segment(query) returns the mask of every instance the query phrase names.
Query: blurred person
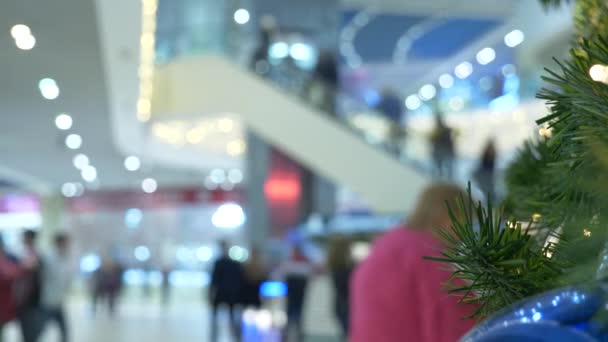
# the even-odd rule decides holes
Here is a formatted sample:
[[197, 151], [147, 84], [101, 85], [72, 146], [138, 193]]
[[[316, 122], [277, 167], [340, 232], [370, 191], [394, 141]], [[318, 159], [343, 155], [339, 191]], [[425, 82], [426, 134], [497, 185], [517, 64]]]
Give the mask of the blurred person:
[[116, 260], [109, 258], [104, 258], [101, 266], [95, 273], [93, 277], [93, 301], [92, 306], [93, 314], [96, 314], [98, 304], [101, 301], [105, 302], [109, 315], [114, 316], [116, 312], [116, 303], [122, 289], [122, 284], [123, 268]]
[[455, 155], [454, 146], [452, 135], [452, 131], [446, 124], [441, 114], [436, 112], [435, 119], [435, 128], [431, 139], [432, 151], [432, 157], [434, 164], [437, 177], [451, 180], [453, 176], [453, 171]]
[[214, 262], [208, 293], [209, 301], [212, 307], [211, 318], [211, 341], [217, 341], [219, 328], [217, 318], [220, 307], [225, 305], [229, 310], [230, 330], [234, 340], [238, 340], [239, 334], [239, 325], [236, 307], [238, 303], [240, 291], [242, 287], [243, 271], [242, 267], [240, 263], [230, 258], [228, 254], [228, 243], [225, 241], [220, 241], [220, 257]]
[[446, 204], [455, 209], [458, 197], [465, 195], [458, 186], [447, 184], [434, 184], [426, 188], [419, 198], [416, 207], [407, 224], [398, 227], [386, 233], [375, 240], [370, 255], [355, 270], [351, 284], [351, 307], [350, 342], [380, 341], [385, 342], [415, 341], [444, 342], [456, 341], [474, 325], [475, 321], [462, 319], [472, 313], [474, 308], [458, 303], [459, 298], [448, 294], [442, 284], [450, 278], [451, 272], [422, 257], [427, 256], [440, 256], [441, 246], [434, 233], [452, 225]]
[[280, 264], [276, 272], [277, 276], [285, 280], [287, 287], [286, 305], [287, 323], [284, 334], [287, 341], [292, 334], [292, 330], [295, 334], [295, 341], [304, 341], [303, 320], [303, 316], [304, 302], [308, 285], [309, 278], [316, 272], [317, 268], [306, 255], [299, 244], [294, 245], [288, 258]]
[[240, 303], [245, 307], [252, 307], [258, 310], [261, 306], [260, 288], [262, 284], [268, 277], [267, 271], [262, 259], [261, 254], [257, 248], [252, 248], [249, 258], [243, 267], [243, 279]]
[[165, 266], [161, 271], [161, 302], [164, 307], [168, 306], [169, 302], [170, 302], [171, 288], [171, 283], [170, 281], [172, 270], [170, 266]]
[[250, 63], [250, 69], [259, 74], [264, 76], [268, 74], [270, 70], [269, 55], [269, 50], [274, 38], [276, 31], [276, 22], [273, 16], [265, 15], [260, 20], [260, 26], [258, 34], [258, 44], [252, 55]]
[[339, 77], [338, 64], [335, 55], [331, 52], [326, 50], [320, 52], [315, 68], [306, 87], [306, 98], [320, 109], [331, 116], [337, 116], [337, 111], [336, 100], [339, 83]]
[[43, 264], [41, 256], [36, 246], [37, 232], [32, 230], [25, 230], [22, 237], [25, 250], [23, 258], [20, 261], [23, 270], [15, 285], [15, 293], [17, 304], [17, 313], [22, 337], [24, 342], [34, 342], [38, 340], [43, 328], [44, 322], [44, 311], [41, 304], [41, 287]]
[[46, 323], [55, 322], [58, 326], [61, 335], [60, 342], [66, 342], [69, 340], [68, 326], [65, 311], [65, 304], [66, 298], [70, 289], [72, 278], [72, 270], [69, 258], [69, 237], [63, 233], [58, 233], [54, 239], [54, 249], [44, 260], [44, 266], [42, 274], [42, 302], [45, 313], [45, 319]]
[[144, 299], [149, 300], [152, 292], [152, 280], [153, 268], [150, 262], [148, 261], [143, 264], [142, 270], [143, 274], [142, 289], [142, 294]]
[[348, 336], [349, 310], [349, 287], [351, 275], [354, 267], [354, 262], [352, 256], [351, 245], [351, 240], [345, 236], [331, 238], [328, 249], [327, 266], [330, 273], [334, 292], [334, 313], [342, 331], [342, 336], [346, 339]]
[[21, 269], [17, 263], [15, 258], [7, 253], [3, 240], [0, 237], [0, 342], [3, 341], [3, 327], [17, 317], [17, 309], [14, 294], [13, 292], [15, 283], [21, 273]]
[[379, 112], [385, 116], [389, 123], [387, 145], [392, 153], [399, 156], [406, 133], [402, 123], [404, 112], [404, 107], [403, 102], [397, 93], [387, 87], [382, 92], [380, 100], [376, 107]]
[[486, 144], [482, 153], [480, 161], [474, 173], [474, 178], [482, 191], [492, 202], [495, 198], [495, 185], [494, 181], [495, 173], [496, 155], [497, 153], [494, 139], [490, 139]]

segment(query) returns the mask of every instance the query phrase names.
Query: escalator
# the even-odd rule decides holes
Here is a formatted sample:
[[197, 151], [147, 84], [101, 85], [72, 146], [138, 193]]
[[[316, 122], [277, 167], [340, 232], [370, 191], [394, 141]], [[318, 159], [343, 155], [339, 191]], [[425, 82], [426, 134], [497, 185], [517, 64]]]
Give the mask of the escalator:
[[229, 113], [238, 117], [251, 130], [271, 144], [316, 173], [340, 185], [346, 186], [364, 199], [374, 211], [384, 213], [401, 213], [411, 208], [419, 192], [432, 178], [412, 163], [402, 161], [376, 144], [371, 143], [338, 118], [319, 111], [293, 95], [222, 57], [204, 55], [176, 58], [166, 65], [157, 67], [155, 73], [154, 95], [152, 99], [152, 116], [154, 120], [194, 119], [209, 114]]

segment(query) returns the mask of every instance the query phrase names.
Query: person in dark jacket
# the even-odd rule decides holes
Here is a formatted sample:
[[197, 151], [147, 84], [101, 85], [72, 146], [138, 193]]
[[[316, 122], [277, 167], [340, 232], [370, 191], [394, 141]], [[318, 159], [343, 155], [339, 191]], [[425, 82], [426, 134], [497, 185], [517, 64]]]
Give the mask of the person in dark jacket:
[[271, 16], [266, 15], [261, 18], [260, 28], [258, 34], [258, 43], [251, 57], [250, 64], [250, 69], [255, 72], [263, 76], [267, 76], [270, 68], [269, 59], [269, 50], [275, 35], [276, 27], [275, 19]]
[[209, 301], [212, 307], [211, 320], [211, 341], [217, 341], [218, 335], [218, 328], [217, 315], [220, 307], [224, 305], [228, 307], [229, 313], [231, 331], [235, 340], [238, 339], [239, 333], [236, 308], [239, 298], [239, 293], [242, 287], [243, 272], [241, 264], [228, 256], [228, 243], [223, 240], [220, 244], [221, 255], [214, 263], [209, 288]]
[[474, 177], [483, 193], [491, 200], [495, 200], [495, 187], [494, 180], [495, 174], [496, 154], [497, 154], [494, 140], [490, 139], [486, 144], [482, 153], [481, 159], [475, 172]]
[[402, 148], [402, 144], [406, 136], [406, 132], [402, 124], [404, 112], [404, 107], [403, 102], [397, 93], [388, 88], [383, 90], [380, 100], [376, 107], [376, 108], [387, 120], [389, 125], [387, 141], [387, 145], [390, 151], [397, 156], [400, 156]]
[[295, 333], [295, 336], [293, 340], [301, 342], [305, 339], [303, 327], [304, 317], [303, 318], [305, 300], [308, 286], [309, 279], [317, 272], [317, 267], [309, 258], [299, 244], [295, 244], [292, 249], [289, 257], [281, 263], [275, 272], [278, 278], [283, 278], [287, 286], [286, 307], [287, 321], [287, 325], [284, 330], [284, 334], [287, 339]]
[[316, 107], [333, 117], [337, 116], [337, 102], [336, 98], [339, 85], [339, 75], [338, 64], [335, 55], [330, 51], [322, 51], [319, 55], [318, 60], [306, 90], [306, 96]]
[[24, 270], [17, 281], [15, 290], [17, 303], [17, 314], [20, 325], [22, 337], [24, 342], [36, 342], [41, 334], [44, 324], [44, 311], [41, 304], [41, 292], [42, 262], [41, 256], [36, 247], [36, 239], [37, 233], [32, 230], [26, 230], [23, 234], [23, 242], [25, 249], [25, 253], [24, 257], [20, 262]]
[[329, 245], [327, 261], [327, 267], [330, 273], [331, 278], [334, 291], [334, 313], [340, 325], [344, 339], [348, 339], [349, 305], [349, 287], [351, 275], [354, 267], [354, 263], [351, 251], [351, 240], [346, 237], [340, 236], [332, 239]]
[[455, 156], [454, 142], [452, 136], [452, 130], [446, 124], [440, 113], [436, 113], [435, 118], [436, 124], [434, 133], [431, 140], [432, 150], [432, 155], [435, 166], [435, 171], [438, 178], [443, 178], [451, 180], [453, 176], [453, 167]]

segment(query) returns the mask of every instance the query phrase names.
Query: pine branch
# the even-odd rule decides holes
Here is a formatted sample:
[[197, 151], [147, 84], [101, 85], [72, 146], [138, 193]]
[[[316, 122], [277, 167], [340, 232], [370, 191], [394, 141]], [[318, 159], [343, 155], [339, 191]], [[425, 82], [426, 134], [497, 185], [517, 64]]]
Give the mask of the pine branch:
[[[460, 198], [458, 208], [447, 207], [452, 221], [451, 229], [437, 233], [445, 246], [440, 257], [430, 257], [426, 259], [445, 263], [453, 267], [454, 271], [451, 278], [446, 284], [449, 293], [459, 295], [461, 302], [479, 304], [472, 317], [483, 318], [502, 308], [523, 298], [538, 293], [555, 286], [565, 266], [560, 259], [547, 257], [547, 252], [553, 251], [554, 245], [544, 246], [533, 235], [534, 230], [530, 227], [522, 228], [521, 224], [515, 224], [507, 228], [507, 224], [500, 213], [495, 211], [489, 202], [485, 207], [480, 202], [474, 203], [469, 185], [468, 198]], [[480, 227], [477, 232], [475, 226]]]

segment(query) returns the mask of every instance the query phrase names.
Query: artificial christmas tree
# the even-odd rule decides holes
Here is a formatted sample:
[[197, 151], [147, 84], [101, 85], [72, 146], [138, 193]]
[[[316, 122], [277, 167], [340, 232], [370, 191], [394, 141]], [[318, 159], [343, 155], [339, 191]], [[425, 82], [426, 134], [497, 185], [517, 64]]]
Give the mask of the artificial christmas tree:
[[[456, 267], [449, 290], [461, 295], [462, 301], [475, 303], [479, 306], [474, 316], [486, 320], [464, 340], [493, 341], [513, 339], [543, 341], [557, 339], [588, 341], [603, 340], [608, 337], [608, 312], [604, 282], [608, 277], [608, 252], [605, 247], [608, 236], [608, 70], [608, 19], [608, 0], [579, 0], [574, 3], [576, 36], [569, 61], [557, 62], [560, 71], [547, 70], [548, 74], [544, 79], [550, 85], [537, 95], [548, 102], [550, 114], [536, 122], [551, 134], [536, 141], [527, 142], [507, 171], [506, 180], [509, 193], [504, 207], [508, 218], [503, 220], [491, 204], [474, 203], [470, 196], [462, 199], [460, 208], [452, 208], [452, 230], [442, 235], [446, 248], [440, 261]], [[540, 0], [550, 8], [568, 1]]]

